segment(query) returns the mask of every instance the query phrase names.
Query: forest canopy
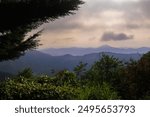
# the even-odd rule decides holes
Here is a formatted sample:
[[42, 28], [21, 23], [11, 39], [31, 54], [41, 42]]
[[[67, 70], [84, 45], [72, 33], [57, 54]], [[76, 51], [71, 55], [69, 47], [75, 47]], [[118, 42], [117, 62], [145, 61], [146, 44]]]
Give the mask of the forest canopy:
[[26, 69], [20, 72], [15, 76], [9, 77], [9, 79], [4, 81], [0, 83], [0, 99], [30, 99], [28, 100], [35, 99], [49, 99], [47, 100], [53, 99], [64, 100], [68, 99], [101, 100], [110, 100], [114, 99], [131, 100], [141, 100], [150, 99], [150, 86], [149, 88], [150, 80], [149, 78], [150, 74], [150, 52], [142, 56], [141, 60], [135, 61], [131, 60], [130, 62], [124, 63], [116, 58], [112, 56], [105, 55], [104, 54], [102, 58], [95, 62], [91, 68], [87, 70], [85, 65], [88, 65], [81, 62], [75, 67], [74, 71], [70, 71], [66, 69], [62, 70], [63, 71], [55, 72], [52, 76], [44, 75], [33, 75], [32, 70], [30, 69]]

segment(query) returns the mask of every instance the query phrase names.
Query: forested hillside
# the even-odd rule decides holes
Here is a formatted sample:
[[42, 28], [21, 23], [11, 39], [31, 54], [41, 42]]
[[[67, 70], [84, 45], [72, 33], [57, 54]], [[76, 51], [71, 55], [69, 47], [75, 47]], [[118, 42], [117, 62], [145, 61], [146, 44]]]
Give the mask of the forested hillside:
[[150, 74], [150, 52], [143, 55], [140, 60], [136, 61], [132, 60], [127, 63], [125, 63], [112, 56], [104, 55], [97, 61], [87, 70], [86, 67], [87, 64], [81, 63], [74, 68], [74, 71], [70, 71], [66, 69], [56, 73], [54, 71], [53, 76], [41, 75], [33, 75], [32, 70], [30, 69], [26, 69], [23, 71], [18, 73], [18, 75], [12, 77], [12, 78], [0, 83], [0, 99], [64, 99], [93, 99], [91, 100], [104, 99], [150, 99], [150, 86], [149, 88], [150, 80], [149, 78]]
[[[29, 51], [31, 52], [27, 52], [25, 56], [22, 57], [17, 60], [13, 61], [8, 61], [0, 62], [0, 71], [7, 72], [12, 74], [16, 74], [17, 72], [22, 70], [26, 68], [30, 68], [32, 69], [34, 74], [46, 74], [50, 75], [51, 74], [51, 70], [59, 71], [64, 69], [73, 70], [75, 66], [79, 64], [79, 62], [87, 63], [87, 68], [90, 68], [94, 63], [96, 61], [100, 58], [101, 58], [103, 53], [93, 53], [81, 56], [64, 55], [62, 56], [53, 56], [46, 54], [43, 53], [38, 51]], [[113, 56], [125, 62], [129, 61], [131, 59], [135, 60], [139, 60], [140, 59], [142, 55], [140, 54], [129, 54], [105, 53], [107, 55]]]

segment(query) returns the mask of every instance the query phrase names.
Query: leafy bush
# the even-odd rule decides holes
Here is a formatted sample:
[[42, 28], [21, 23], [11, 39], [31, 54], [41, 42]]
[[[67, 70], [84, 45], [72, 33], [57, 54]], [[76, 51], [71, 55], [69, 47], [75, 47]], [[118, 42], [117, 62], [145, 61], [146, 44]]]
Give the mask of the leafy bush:
[[[76, 99], [79, 92], [79, 88], [71, 86], [71, 84], [69, 85], [64, 84], [67, 82], [69, 83], [73, 83], [73, 81], [68, 79], [63, 81], [59, 81], [62, 82], [64, 82], [63, 85], [58, 85], [59, 79], [58, 81], [57, 77], [37, 77], [33, 76], [30, 74], [31, 76], [26, 78], [25, 76], [28, 74], [29, 76], [28, 72], [21, 72], [22, 75], [20, 76], [17, 75], [17, 77], [10, 80], [5, 81], [5, 82], [0, 84], [1, 89], [0, 92], [1, 96], [0, 98], [3, 99], [40, 99]], [[70, 79], [71, 77], [72, 79], [72, 74], [67, 72], [67, 75], [70, 75]], [[29, 70], [24, 70], [27, 71]], [[69, 78], [69, 76], [67, 77], [68, 78]], [[56, 82], [56, 86], [55, 84]], [[23, 74], [24, 73], [26, 74]], [[65, 74], [66, 76], [66, 73]]]
[[102, 85], [92, 86], [87, 86], [83, 89], [82, 90], [79, 97], [80, 99], [89, 100], [112, 100], [121, 98], [117, 95], [117, 93], [109, 84], [104, 82]]

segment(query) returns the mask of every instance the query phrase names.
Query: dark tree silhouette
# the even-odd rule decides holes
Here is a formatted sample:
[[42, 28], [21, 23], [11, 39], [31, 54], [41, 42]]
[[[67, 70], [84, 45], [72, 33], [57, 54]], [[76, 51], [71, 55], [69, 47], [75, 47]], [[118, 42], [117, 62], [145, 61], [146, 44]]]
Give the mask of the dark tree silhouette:
[[0, 61], [15, 59], [19, 57], [24, 54], [27, 50], [33, 49], [39, 46], [39, 41], [35, 39], [36, 37], [40, 35], [41, 31], [38, 32], [32, 35], [28, 38], [26, 38], [26, 34], [32, 30], [37, 28], [40, 25], [46, 22], [55, 20], [56, 19], [67, 15], [74, 14], [73, 10], [78, 10], [80, 4], [83, 4], [83, 1], [79, 0], [0, 0]]

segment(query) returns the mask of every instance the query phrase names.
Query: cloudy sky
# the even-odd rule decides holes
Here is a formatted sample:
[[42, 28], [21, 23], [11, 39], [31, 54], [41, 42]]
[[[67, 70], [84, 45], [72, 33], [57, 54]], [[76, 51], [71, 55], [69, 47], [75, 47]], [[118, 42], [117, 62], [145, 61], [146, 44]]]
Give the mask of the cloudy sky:
[[42, 48], [57, 48], [80, 47], [99, 47], [103, 45], [109, 45], [115, 47], [130, 47], [134, 48], [139, 47], [150, 47], [150, 6], [150, 0], [84, 0], [85, 2], [78, 11], [76, 11], [76, 14], [71, 16], [67, 16], [63, 18], [60, 18], [52, 22], [43, 25], [39, 28], [44, 28], [44, 30], [41, 36], [40, 37], [41, 42], [43, 45], [39, 47]]

